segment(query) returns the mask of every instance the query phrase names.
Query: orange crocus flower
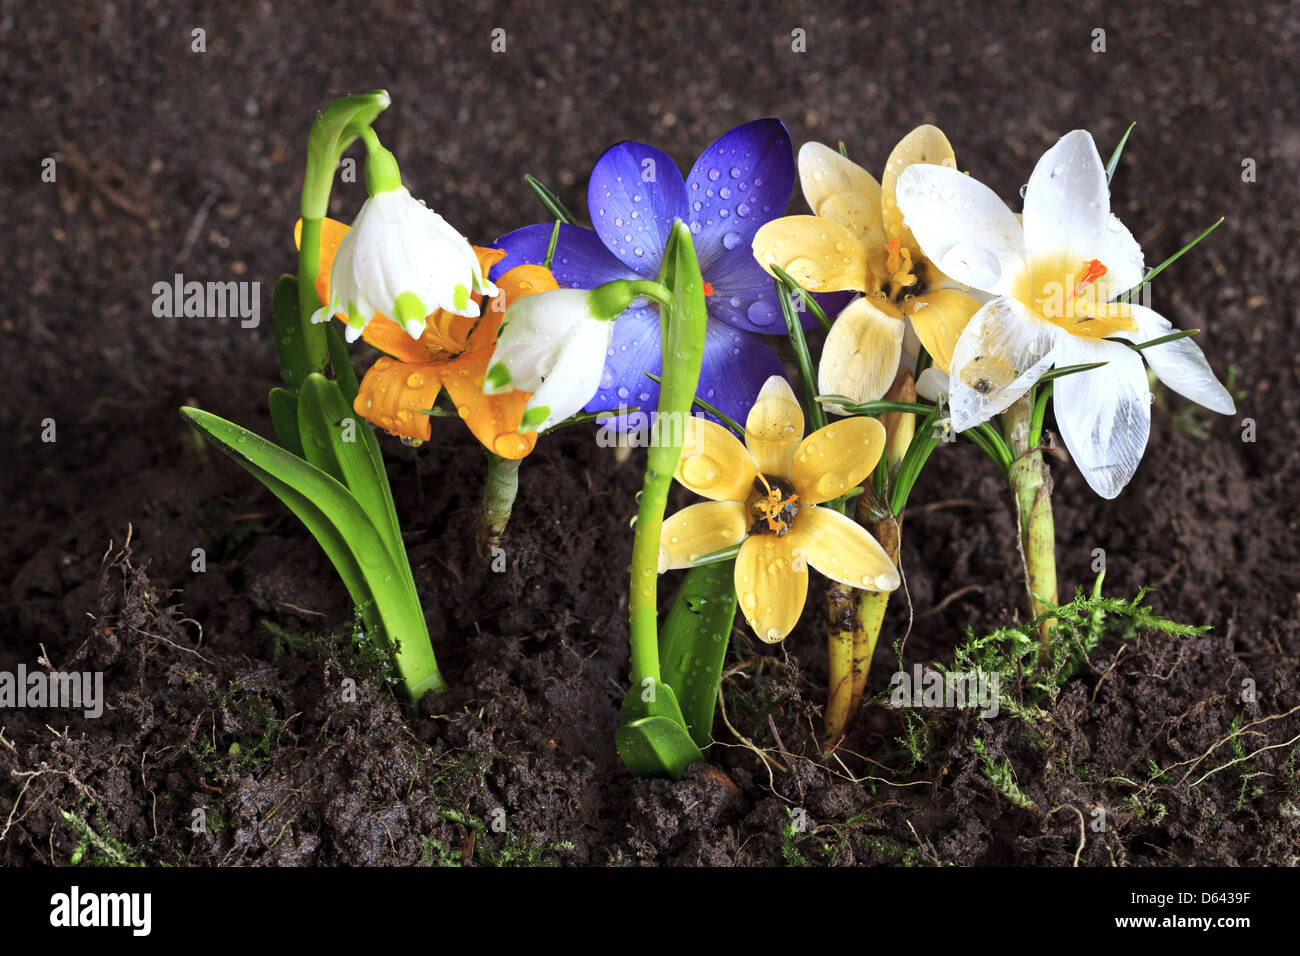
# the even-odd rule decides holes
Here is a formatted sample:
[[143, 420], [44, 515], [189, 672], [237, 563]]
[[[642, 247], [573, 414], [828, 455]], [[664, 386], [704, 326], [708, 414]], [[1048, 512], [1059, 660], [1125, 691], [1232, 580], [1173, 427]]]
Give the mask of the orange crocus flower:
[[[354, 405], [355, 411], [372, 423], [411, 442], [426, 442], [431, 436], [430, 416], [423, 413], [431, 408], [444, 387], [465, 424], [486, 449], [503, 458], [517, 460], [529, 455], [537, 441], [536, 431], [518, 432], [530, 393], [517, 390], [497, 395], [483, 395], [483, 382], [506, 306], [520, 296], [556, 289], [558, 285], [549, 270], [537, 265], [523, 265], [506, 272], [496, 283], [500, 294], [485, 306], [476, 292], [473, 296], [482, 313], [476, 318], [455, 315], [441, 310], [431, 314], [420, 340], [412, 339], [402, 327], [386, 315], [376, 315], [362, 333], [363, 340], [385, 353], [364, 376]], [[330, 275], [335, 254], [349, 227], [332, 219], [323, 220], [320, 265], [316, 286], [322, 304], [330, 301]], [[507, 254], [503, 250], [474, 247], [483, 276]], [[346, 322], [346, 313], [337, 313], [336, 318]]]

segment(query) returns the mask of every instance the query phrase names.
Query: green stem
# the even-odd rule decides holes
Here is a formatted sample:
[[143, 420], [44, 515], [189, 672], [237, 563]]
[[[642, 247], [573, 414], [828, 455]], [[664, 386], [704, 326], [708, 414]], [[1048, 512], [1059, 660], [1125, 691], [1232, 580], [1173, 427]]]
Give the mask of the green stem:
[[658, 282], [635, 282], [634, 288], [661, 303], [664, 364], [658, 409], [654, 424], [637, 516], [632, 557], [629, 602], [631, 673], [634, 691], [650, 677], [657, 683], [661, 678], [658, 643], [657, 596], [659, 548], [669, 489], [681, 455], [684, 424], [690, 415], [702, 363], [707, 314], [698, 262], [689, 229], [679, 221], [674, 227], [665, 253], [661, 287]]
[[488, 468], [482, 500], [476, 540], [477, 552], [483, 561], [490, 561], [500, 543], [511, 514], [518, 489], [519, 460], [506, 459], [487, 451]]
[[[299, 252], [299, 307], [302, 347], [305, 354], [308, 372], [325, 372], [328, 362], [328, 345], [324, 324], [313, 323], [312, 317], [319, 306], [316, 285], [320, 267], [320, 252], [322, 219], [303, 216]], [[313, 176], [312, 164], [309, 159], [307, 176]], [[332, 167], [328, 174], [332, 178]]]
[[[1030, 443], [1034, 411], [1032, 394], [1025, 394], [1003, 414], [1003, 424], [1013, 460], [1006, 475], [1016, 511], [1027, 591], [1028, 609], [1031, 617], [1038, 617], [1057, 602], [1057, 584], [1054, 523], [1051, 502], [1052, 480], [1040, 448]], [[1049, 652], [1052, 621], [1048, 619], [1040, 625], [1041, 649], [1044, 656]]]

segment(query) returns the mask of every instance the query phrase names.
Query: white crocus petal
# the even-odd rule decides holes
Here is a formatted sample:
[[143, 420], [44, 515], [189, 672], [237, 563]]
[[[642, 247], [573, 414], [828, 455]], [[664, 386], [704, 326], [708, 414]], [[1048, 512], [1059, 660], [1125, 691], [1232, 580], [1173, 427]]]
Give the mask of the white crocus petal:
[[1055, 347], [1060, 340], [1071, 337], [1059, 327], [1036, 316], [1014, 299], [1002, 296], [986, 304], [972, 318], [956, 342], [950, 374], [950, 400], [953, 425], [960, 432], [987, 420], [1003, 411], [1024, 394], [1053, 364]]
[[1060, 377], [1054, 381], [1053, 405], [1057, 424], [1070, 455], [1091, 488], [1102, 498], [1114, 499], [1134, 475], [1147, 444], [1150, 426], [1150, 397], [1145, 369], [1139, 353], [1120, 343], [1066, 335], [1057, 348], [1058, 363], [1063, 366], [1101, 362], [1108, 363], [1099, 368]]
[[1108, 218], [1101, 246], [1090, 258], [1096, 258], [1106, 266], [1108, 272], [1095, 282], [1098, 288], [1097, 301], [1108, 302], [1138, 285], [1145, 274], [1144, 258], [1140, 245], [1128, 229], [1118, 218], [1111, 214]]
[[589, 319], [576, 324], [566, 336], [555, 358], [554, 365], [526, 405], [524, 422], [530, 421], [529, 411], [539, 416], [545, 411], [546, 417], [534, 427], [541, 433], [581, 410], [597, 392], [607, 355], [612, 343], [614, 322]]
[[1010, 294], [1025, 269], [1025, 237], [1016, 216], [987, 186], [951, 168], [927, 164], [913, 164], [898, 177], [896, 197], [905, 222], [927, 258], [946, 275], [956, 282], [997, 295]]
[[[489, 362], [484, 391], [489, 394], [504, 392], [517, 388], [534, 392], [554, 367], [571, 331], [580, 323], [597, 321], [591, 316], [588, 290], [559, 289], [518, 298], [507, 309], [493, 354]], [[612, 328], [612, 323], [602, 323]]]
[[[1201, 350], [1191, 337], [1187, 337], [1141, 350], [1141, 355], [1163, 384], [1179, 394], [1210, 410], [1227, 415], [1235, 414], [1235, 404], [1230, 394], [1218, 380]], [[1151, 309], [1138, 305], [1129, 305], [1137, 324], [1136, 330], [1116, 333], [1138, 344], [1171, 334], [1174, 330], [1170, 322]]]
[[916, 394], [932, 402], [937, 402], [940, 396], [945, 396], [950, 392], [949, 375], [935, 366], [928, 366], [915, 381]]
[[1110, 216], [1109, 190], [1104, 166], [1090, 134], [1082, 130], [1075, 130], [1065, 135], [1039, 159], [1026, 187], [1023, 217], [1024, 239], [1031, 258], [1031, 266], [1041, 257], [1056, 265], [1062, 262], [1079, 267], [1096, 257], [1110, 269], [1111, 265], [1100, 254], [1106, 238]]

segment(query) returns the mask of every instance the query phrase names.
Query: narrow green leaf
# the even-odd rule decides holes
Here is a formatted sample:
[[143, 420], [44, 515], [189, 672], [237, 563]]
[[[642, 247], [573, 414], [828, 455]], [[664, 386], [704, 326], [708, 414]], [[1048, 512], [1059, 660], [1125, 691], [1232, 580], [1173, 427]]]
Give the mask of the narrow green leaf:
[[298, 422], [298, 399], [295, 393], [283, 388], [271, 388], [268, 398], [268, 402], [271, 420], [281, 447], [300, 457], [304, 457]]
[[773, 263], [772, 268], [777, 277], [788, 290], [792, 296], [798, 296], [807, 308], [811, 310], [816, 318], [826, 331], [830, 331], [832, 323], [822, 307], [810, 293], [796, 280], [780, 267]]
[[1112, 179], [1121, 155], [1129, 136], [1136, 125], [1136, 122], [1132, 122], [1124, 133], [1106, 165], [1106, 176], [1109, 183]]
[[298, 401], [299, 429], [306, 460], [345, 485], [384, 539], [398, 565], [405, 563], [405, 552], [382, 461], [373, 455], [363, 437], [369, 427], [344, 398], [338, 383], [313, 373], [303, 382]]
[[331, 366], [344, 398], [350, 407], [355, 402], [359, 389], [359, 384], [349, 354], [345, 340], [339, 332], [335, 322], [331, 321], [327, 326], [327, 341]]
[[306, 376], [308, 369], [308, 361], [301, 335], [297, 277], [285, 274], [278, 279], [273, 291], [272, 310], [273, 332], [281, 362], [281, 378], [291, 388], [296, 388]]
[[882, 400], [858, 404], [854, 404], [851, 399], [840, 395], [819, 395], [814, 399], [821, 404], [834, 404], [842, 406], [849, 415], [877, 415], [893, 412], [900, 412], [924, 415], [929, 414], [935, 406], [929, 404]]
[[1199, 329], [1181, 330], [1154, 339], [1139, 343], [1134, 343], [1124, 339], [1112, 338], [1107, 340], [1120, 342], [1135, 351], [1141, 351], [1149, 348], [1192, 336], [1199, 333]]
[[561, 221], [557, 219], [552, 231], [543, 265], [549, 271], [552, 267], [554, 258], [558, 243]]
[[636, 720], [618, 727], [615, 734], [615, 743], [622, 761], [634, 777], [680, 779], [690, 765], [704, 761], [704, 757], [681, 725], [666, 717], [650, 717]]
[[816, 431], [827, 424], [826, 410], [816, 400], [818, 393], [817, 379], [805, 337], [789, 291], [780, 279], [774, 280], [778, 299], [794, 355], [803, 394], [803, 402], [809, 422], [808, 432]]
[[565, 224], [574, 225], [577, 221], [554, 193], [539, 180], [531, 175], [525, 175], [525, 180], [550, 214], [551, 217]]
[[701, 751], [707, 750], [712, 738], [713, 715], [717, 700], [718, 686], [736, 610], [733, 561], [720, 563], [688, 570], [660, 632], [660, 656], [664, 682], [674, 689], [690, 736]]
[[1119, 301], [1130, 302], [1134, 294], [1153, 279], [1203, 240], [1220, 225], [1224, 222], [1224, 216], [1220, 218], [1184, 247], [1156, 267], [1148, 271], [1145, 277], [1134, 287], [1119, 297]]
[[1038, 384], [1047, 383], [1066, 376], [1088, 371], [1109, 364], [1104, 362], [1089, 363], [1053, 368], [1039, 378]]
[[401, 580], [404, 569], [394, 561], [392, 553], [365, 511], [347, 489], [327, 473], [244, 428], [202, 410], [187, 407], [180, 410], [185, 420], [256, 478], [300, 518], [331, 560], [356, 604], [371, 625], [396, 647], [397, 664], [409, 693], [416, 701], [426, 690], [445, 691], [445, 684], [438, 670], [422, 612], [409, 584]]

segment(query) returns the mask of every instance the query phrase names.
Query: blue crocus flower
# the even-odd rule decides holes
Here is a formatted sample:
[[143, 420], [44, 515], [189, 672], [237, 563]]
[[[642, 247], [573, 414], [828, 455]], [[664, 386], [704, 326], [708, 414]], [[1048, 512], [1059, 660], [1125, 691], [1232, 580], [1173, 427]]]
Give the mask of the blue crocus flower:
[[[708, 317], [705, 348], [697, 395], [742, 423], [764, 383], [772, 375], [785, 375], [781, 361], [760, 335], [786, 333], [772, 279], [755, 261], [750, 244], [760, 226], [783, 213], [793, 190], [795, 164], [790, 137], [782, 121], [766, 118], [739, 126], [719, 138], [702, 153], [685, 179], [667, 154], [642, 142], [622, 142], [605, 151], [594, 167], [588, 187], [588, 206], [594, 230], [561, 224], [551, 271], [561, 286], [590, 289], [612, 280], [657, 277], [669, 232], [678, 217], [691, 227], [707, 295]], [[635, 407], [648, 413], [658, 407], [659, 385], [646, 374], [661, 375], [660, 315], [656, 306], [640, 298], [618, 317], [598, 390], [586, 408], [593, 412]], [[543, 264], [555, 223], [524, 226], [494, 243], [508, 254], [492, 271], [493, 279], [519, 264]], [[630, 427], [625, 415], [616, 424], [622, 431]]]

